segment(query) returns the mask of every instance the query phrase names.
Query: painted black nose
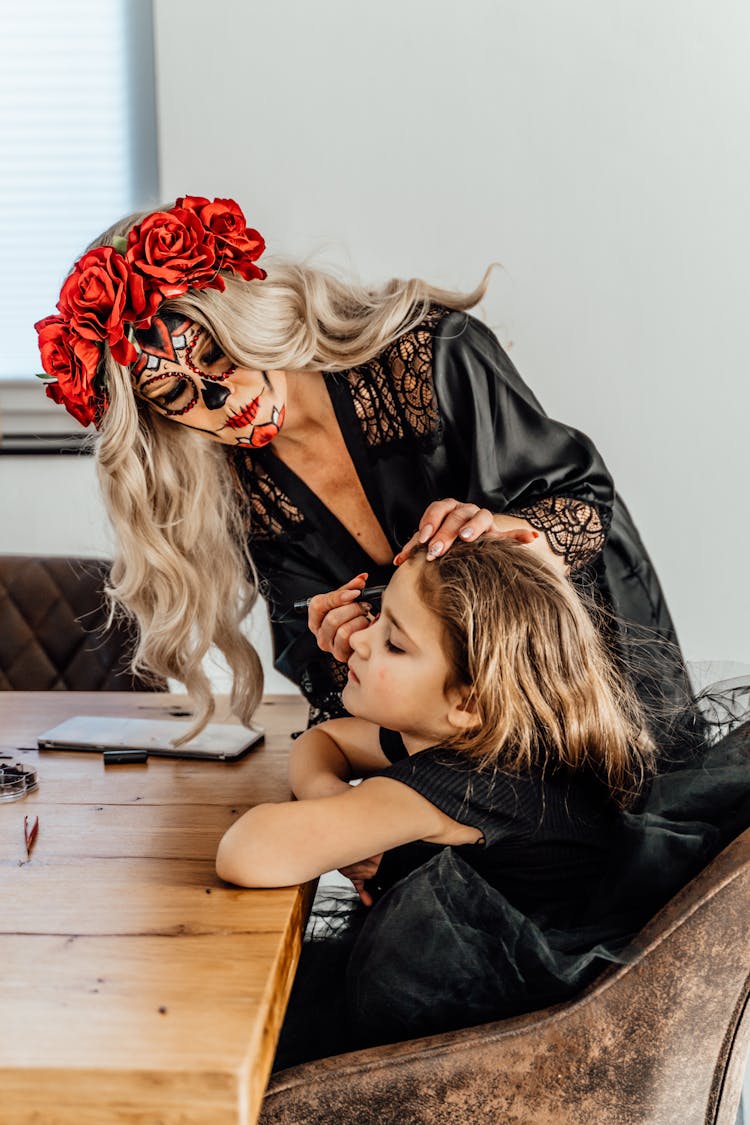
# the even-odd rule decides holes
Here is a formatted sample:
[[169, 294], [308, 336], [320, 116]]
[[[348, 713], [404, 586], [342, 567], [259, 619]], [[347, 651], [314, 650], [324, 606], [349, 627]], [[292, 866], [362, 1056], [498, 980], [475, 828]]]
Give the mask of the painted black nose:
[[205, 406], [210, 410], [215, 410], [221, 408], [231, 393], [231, 389], [222, 383], [202, 380], [202, 395]]

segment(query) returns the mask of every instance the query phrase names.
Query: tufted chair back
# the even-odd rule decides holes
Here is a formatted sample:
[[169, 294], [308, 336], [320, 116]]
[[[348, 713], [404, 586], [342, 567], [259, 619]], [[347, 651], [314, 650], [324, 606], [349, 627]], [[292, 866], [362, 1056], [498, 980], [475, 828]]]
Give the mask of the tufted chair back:
[[634, 962], [607, 971], [578, 997], [548, 1009], [455, 1032], [364, 1050], [308, 1063], [271, 1076], [259, 1125], [474, 1125], [481, 1122], [509, 1125], [734, 1125], [750, 1038], [750, 829], [733, 841], [647, 925], [633, 944]]
[[103, 591], [109, 565], [104, 560], [57, 557], [0, 555], [0, 690], [166, 690], [165, 682], [134, 677], [127, 668], [133, 641], [132, 635], [125, 624], [116, 621], [110, 629], [106, 628], [108, 614]]

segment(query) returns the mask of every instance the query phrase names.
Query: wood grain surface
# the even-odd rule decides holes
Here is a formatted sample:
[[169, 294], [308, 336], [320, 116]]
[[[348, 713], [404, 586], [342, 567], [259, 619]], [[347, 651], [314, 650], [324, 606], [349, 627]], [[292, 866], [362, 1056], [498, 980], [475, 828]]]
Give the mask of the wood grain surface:
[[[260, 708], [255, 721], [266, 729], [266, 742], [235, 763], [150, 758], [147, 764], [104, 766], [99, 753], [39, 752], [33, 749], [41, 732], [76, 714], [101, 714], [164, 717], [187, 697], [134, 693], [4, 692], [0, 694], [0, 753], [39, 770], [39, 789], [22, 800], [0, 804], [0, 985], [0, 1125], [250, 1125], [257, 1119], [293, 977], [313, 886], [249, 891], [223, 884], [215, 875], [214, 858], [220, 835], [245, 809], [257, 803], [287, 799], [286, 764], [291, 732], [305, 726], [306, 706], [297, 696], [270, 697]], [[30, 856], [25, 855], [23, 816], [39, 817], [39, 834]], [[225, 703], [217, 720], [227, 719]]]

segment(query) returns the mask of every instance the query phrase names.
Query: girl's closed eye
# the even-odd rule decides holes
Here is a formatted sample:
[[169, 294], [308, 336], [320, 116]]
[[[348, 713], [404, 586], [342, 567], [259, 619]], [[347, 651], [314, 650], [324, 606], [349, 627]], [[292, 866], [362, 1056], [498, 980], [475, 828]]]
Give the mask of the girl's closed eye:
[[394, 643], [390, 637], [385, 642], [387, 650], [393, 653], [404, 653], [405, 650]]

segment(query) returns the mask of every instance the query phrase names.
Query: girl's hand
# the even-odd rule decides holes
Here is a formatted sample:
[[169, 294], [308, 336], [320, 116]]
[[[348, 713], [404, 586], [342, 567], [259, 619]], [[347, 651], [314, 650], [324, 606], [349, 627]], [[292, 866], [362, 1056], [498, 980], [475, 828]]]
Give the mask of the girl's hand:
[[448, 498], [431, 503], [421, 518], [418, 530], [394, 558], [394, 565], [401, 565], [418, 545], [428, 544], [428, 560], [445, 553], [458, 538], [468, 542], [483, 538], [513, 538], [520, 542], [528, 544], [540, 538], [539, 533], [531, 528], [524, 519], [491, 512], [474, 504], [461, 502], [455, 499]]
[[376, 874], [384, 854], [380, 854], [339, 869], [340, 873], [351, 880], [363, 904], [369, 907], [373, 905], [372, 895], [364, 886], [365, 882]]
[[308, 609], [308, 626], [315, 636], [318, 646], [322, 651], [330, 653], [338, 660], [345, 663], [351, 655], [352, 650], [349, 639], [354, 632], [366, 628], [369, 623], [367, 615], [370, 607], [357, 600], [366, 583], [368, 574], [364, 573], [357, 576], [345, 585], [331, 592], [314, 596], [311, 600]]

